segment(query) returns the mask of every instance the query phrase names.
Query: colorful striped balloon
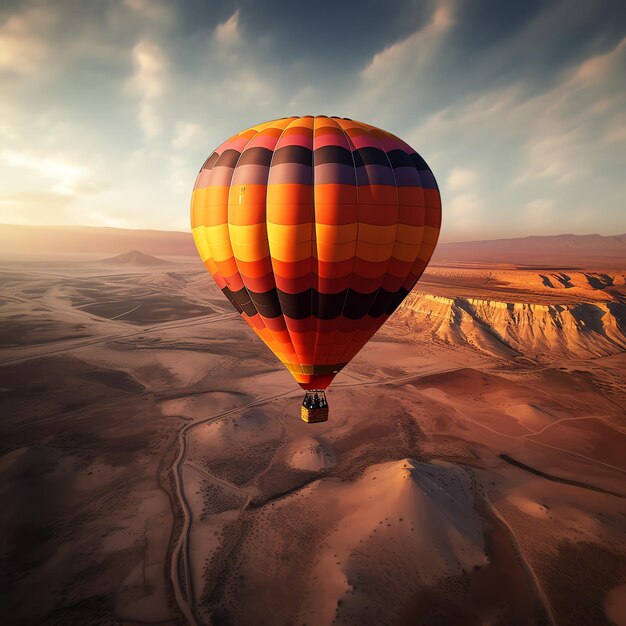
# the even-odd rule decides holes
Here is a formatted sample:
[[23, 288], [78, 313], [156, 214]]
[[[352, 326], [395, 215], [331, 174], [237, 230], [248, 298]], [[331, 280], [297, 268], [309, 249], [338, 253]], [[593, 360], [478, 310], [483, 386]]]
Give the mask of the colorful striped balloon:
[[308, 116], [283, 118], [255, 126], [230, 138], [213, 152], [201, 168], [192, 194], [191, 213], [193, 236], [203, 262], [232, 305], [288, 369], [303, 389], [325, 389], [337, 373], [357, 354], [413, 288], [432, 256], [441, 225], [441, 201], [435, 178], [422, 157], [398, 137], [370, 125], [339, 117]]

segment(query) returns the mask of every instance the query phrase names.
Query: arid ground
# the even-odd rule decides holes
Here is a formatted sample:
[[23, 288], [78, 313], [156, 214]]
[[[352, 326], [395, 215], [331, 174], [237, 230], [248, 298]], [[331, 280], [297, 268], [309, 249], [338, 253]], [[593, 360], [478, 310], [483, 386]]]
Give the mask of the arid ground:
[[307, 425], [298, 418], [302, 391], [232, 309], [195, 256], [67, 254], [48, 259], [34, 255], [0, 259], [0, 381], [1, 599], [3, 624], [193, 624], [246, 626], [409, 625], [626, 625], [626, 292], [624, 267], [546, 264], [539, 266], [438, 260], [378, 335], [337, 378], [329, 392], [330, 421]]

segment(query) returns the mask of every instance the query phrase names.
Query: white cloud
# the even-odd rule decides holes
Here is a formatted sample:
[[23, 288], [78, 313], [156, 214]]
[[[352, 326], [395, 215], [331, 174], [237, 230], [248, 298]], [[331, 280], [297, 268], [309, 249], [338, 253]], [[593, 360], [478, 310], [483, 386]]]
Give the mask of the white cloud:
[[238, 43], [240, 41], [241, 37], [239, 30], [239, 19], [240, 13], [237, 9], [234, 14], [225, 22], [218, 24], [215, 31], [216, 38], [219, 43], [226, 46], [231, 46]]
[[447, 184], [449, 190], [456, 193], [465, 191], [475, 185], [477, 180], [477, 176], [475, 172], [466, 168], [455, 167], [448, 175]]
[[196, 123], [185, 121], [175, 123], [174, 136], [172, 140], [172, 145], [175, 149], [180, 150], [187, 148], [195, 142], [202, 133], [202, 129], [200, 125]]
[[122, 4], [143, 18], [147, 18], [158, 23], [168, 24], [173, 20], [172, 7], [158, 0], [124, 0]]
[[554, 223], [555, 218], [554, 211], [554, 202], [545, 198], [538, 198], [526, 203], [523, 207], [523, 213], [527, 222], [532, 224], [535, 229], [541, 231], [547, 227], [550, 228], [559, 225]]
[[[445, 177], [444, 222], [457, 230], [459, 223], [456, 218], [476, 210], [492, 216], [486, 227], [530, 230], [544, 226], [558, 231], [564, 214], [570, 219], [574, 213], [589, 221], [588, 229], [598, 230], [593, 221], [598, 212], [589, 211], [589, 203], [606, 197], [606, 189], [594, 186], [607, 168], [615, 168], [617, 153], [626, 137], [626, 85], [623, 79], [626, 71], [626, 38], [605, 53], [592, 56], [563, 72], [542, 92], [532, 94], [532, 85], [522, 80], [465, 98], [434, 113], [407, 135], [407, 140], [419, 150], [423, 145], [439, 147], [434, 155], [424, 154], [439, 178]], [[483, 183], [478, 194], [463, 189], [464, 184], [473, 187], [465, 172], [467, 162]], [[602, 214], [608, 215], [616, 208], [608, 207]], [[454, 222], [447, 220], [448, 215], [454, 216]], [[616, 199], [609, 194], [608, 199], [614, 203]], [[541, 203], [535, 197], [541, 193]]]
[[626, 36], [611, 50], [602, 54], [595, 55], [584, 61], [575, 71], [571, 79], [572, 84], [577, 83], [588, 86], [600, 84], [608, 80], [612, 80], [616, 74], [623, 68], [624, 60], [624, 55], [626, 52]]
[[132, 54], [135, 70], [131, 84], [131, 88], [139, 96], [139, 122], [145, 136], [150, 139], [155, 138], [161, 131], [161, 120], [158, 109], [160, 100], [164, 93], [165, 89], [166, 60], [160, 47], [148, 41], [141, 41], [132, 49]]
[[10, 16], [0, 28], [0, 70], [12, 74], [22, 76], [31, 76], [43, 72], [50, 55], [50, 49], [44, 35], [55, 20], [53, 12], [41, 7], [35, 7]]
[[366, 82], [375, 83], [382, 80], [386, 82], [399, 79], [409, 64], [413, 68], [420, 64], [425, 64], [435, 51], [442, 39], [453, 23], [453, 14], [451, 6], [448, 2], [440, 1], [432, 15], [430, 21], [421, 29], [415, 32], [408, 37], [394, 44], [375, 54], [368, 66], [362, 71], [362, 75]]
[[584, 174], [584, 160], [580, 158], [579, 146], [580, 142], [578, 131], [572, 130], [564, 133], [555, 132], [534, 136], [525, 143], [524, 148], [526, 159], [524, 170], [514, 179], [513, 184], [518, 185], [536, 182], [540, 179], [550, 179], [557, 184], [566, 183]]
[[3, 161], [14, 168], [25, 169], [44, 177], [50, 181], [51, 185], [49, 189], [53, 193], [65, 195], [73, 195], [91, 188], [90, 173], [85, 167], [71, 162], [63, 157], [47, 156], [38, 156], [25, 151], [4, 150], [0, 155]]
[[443, 234], [446, 239], [450, 237], [450, 230], [453, 237], [455, 233], [461, 232], [465, 233], [465, 238], [473, 238], [484, 225], [483, 220], [484, 203], [481, 199], [481, 181], [477, 171], [468, 168], [454, 167], [449, 173], [442, 190], [444, 209]]
[[[356, 94], [358, 102], [374, 105], [381, 100], [388, 102], [390, 93], [406, 93], [413, 85], [421, 83], [420, 77], [428, 75], [432, 69], [432, 61], [454, 22], [454, 14], [451, 0], [438, 0], [430, 19], [427, 24], [406, 38], [391, 45], [374, 55], [371, 61], [361, 72], [361, 84]], [[422, 84], [429, 84], [425, 79]]]
[[80, 223], [80, 219], [76, 220], [72, 218], [71, 206], [74, 198], [64, 194], [40, 192], [16, 192], [0, 194], [0, 223], [9, 223], [41, 225], [62, 224], [70, 222]]

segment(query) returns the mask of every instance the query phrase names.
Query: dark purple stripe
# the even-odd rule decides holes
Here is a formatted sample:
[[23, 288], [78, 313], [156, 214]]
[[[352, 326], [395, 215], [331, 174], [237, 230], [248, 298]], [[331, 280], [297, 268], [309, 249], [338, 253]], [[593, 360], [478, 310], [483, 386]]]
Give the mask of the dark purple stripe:
[[361, 186], [366, 185], [395, 185], [395, 181], [392, 169], [381, 165], [365, 165], [356, 169], [357, 181], [357, 185]]
[[267, 184], [270, 168], [266, 166], [253, 164], [240, 164], [235, 168], [232, 183], [233, 185], [252, 184], [258, 184], [262, 185]]
[[421, 179], [419, 174], [412, 165], [411, 167], [399, 167], [394, 169], [393, 171], [395, 178], [396, 184], [398, 187], [421, 186]]
[[275, 151], [270, 165], [273, 167], [284, 164], [298, 164], [311, 166], [313, 161], [312, 150], [298, 145], [291, 145], [280, 148]]
[[309, 165], [304, 165], [296, 163], [283, 163], [276, 165], [272, 164], [270, 171], [268, 184], [300, 184], [311, 185], [313, 182], [313, 168]]
[[233, 168], [237, 163], [241, 155], [241, 152], [232, 149], [228, 149], [223, 152], [219, 157], [218, 161], [214, 164], [214, 168], [222, 167]]
[[316, 184], [333, 184], [356, 185], [356, 173], [354, 167], [340, 164], [326, 163], [327, 164], [316, 165], [314, 169], [314, 180]]
[[220, 155], [216, 152], [213, 152], [205, 162], [201, 169], [204, 169], [211, 170], [214, 166]]
[[272, 160], [273, 151], [263, 147], [251, 147], [243, 151], [237, 165], [260, 165], [268, 167]]
[[438, 186], [434, 177], [434, 176], [430, 170], [419, 171], [419, 174], [423, 188], [434, 189], [438, 190]]

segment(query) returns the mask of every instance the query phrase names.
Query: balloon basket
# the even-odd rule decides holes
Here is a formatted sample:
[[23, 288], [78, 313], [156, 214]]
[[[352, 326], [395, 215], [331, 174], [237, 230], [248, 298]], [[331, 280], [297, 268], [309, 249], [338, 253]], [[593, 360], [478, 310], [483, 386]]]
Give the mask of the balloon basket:
[[328, 421], [328, 411], [329, 411], [327, 399], [323, 390], [312, 390], [307, 391], [301, 407], [301, 416], [302, 420], [308, 423], [316, 423]]

